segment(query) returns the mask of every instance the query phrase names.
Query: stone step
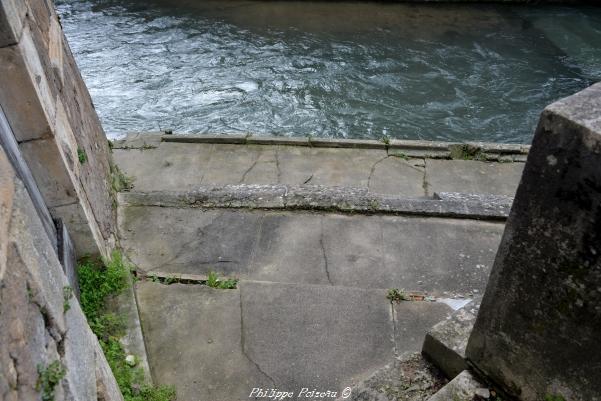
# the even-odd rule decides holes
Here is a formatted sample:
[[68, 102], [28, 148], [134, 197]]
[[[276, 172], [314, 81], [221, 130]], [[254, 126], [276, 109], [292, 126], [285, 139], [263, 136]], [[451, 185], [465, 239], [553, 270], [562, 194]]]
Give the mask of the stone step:
[[119, 213], [121, 243], [131, 261], [144, 271], [154, 270], [168, 273], [207, 274], [210, 270], [224, 276], [234, 276], [243, 279], [284, 283], [320, 284], [371, 289], [384, 289], [395, 288], [421, 292], [440, 297], [459, 295], [467, 297], [484, 291], [504, 225], [500, 223], [465, 219], [379, 215], [360, 215], [298, 211], [182, 208], [145, 206], [120, 206]]
[[[516, 145], [481, 145], [485, 151], [476, 151], [476, 157], [485, 159], [492, 155], [507, 163], [466, 160], [475, 157], [472, 153], [462, 154], [463, 145], [430, 142], [392, 141], [389, 146], [375, 141], [354, 141], [312, 140], [312, 147], [305, 138], [306, 146], [295, 146], [301, 139], [254, 138], [251, 142], [245, 137], [217, 136], [195, 137], [203, 141], [173, 142], [174, 137], [149, 134], [134, 134], [114, 146], [113, 152], [114, 160], [126, 175], [135, 178], [134, 187], [137, 192], [160, 191], [188, 191], [203, 185], [253, 184], [318, 185], [332, 187], [346, 187], [363, 188], [372, 193], [400, 195], [407, 197], [429, 197], [435, 192], [463, 192], [514, 196], [521, 175], [527, 147]], [[459, 146], [460, 160], [439, 160], [431, 157], [452, 157], [451, 146]], [[194, 136], [178, 137], [187, 141]], [[371, 146], [358, 146], [357, 142], [363, 145], [367, 142]]]
[[200, 186], [190, 191], [177, 191], [123, 192], [118, 195], [119, 203], [126, 206], [194, 207], [199, 208], [230, 208], [300, 210], [371, 214], [391, 214], [464, 218], [494, 220], [506, 220], [514, 198], [505, 196], [441, 192], [434, 194], [433, 198], [407, 198], [399, 196], [369, 193], [366, 188], [330, 187], [309, 185], [295, 186], [279, 184], [262, 185], [254, 184], [239, 184], [220, 186]]
[[176, 385], [178, 401], [212, 400], [217, 401], [248, 400], [254, 388], [292, 391], [297, 395], [304, 388], [341, 393], [348, 386], [352, 386], [369, 376], [375, 370], [393, 361], [397, 356], [417, 352], [427, 329], [450, 314], [451, 310], [446, 304], [435, 302], [404, 302], [390, 304], [385, 290], [363, 289], [317, 285], [258, 282], [242, 280], [237, 289], [228, 290], [214, 289], [203, 285], [165, 284], [143, 281], [136, 284], [137, 298], [152, 372], [156, 383]]
[[447, 377], [453, 378], [468, 368], [466, 361], [466, 352], [467, 344], [475, 322], [479, 306], [482, 297], [478, 295], [475, 299], [456, 311], [447, 319], [438, 323], [428, 331], [423, 344], [422, 353], [440, 369], [444, 372]]

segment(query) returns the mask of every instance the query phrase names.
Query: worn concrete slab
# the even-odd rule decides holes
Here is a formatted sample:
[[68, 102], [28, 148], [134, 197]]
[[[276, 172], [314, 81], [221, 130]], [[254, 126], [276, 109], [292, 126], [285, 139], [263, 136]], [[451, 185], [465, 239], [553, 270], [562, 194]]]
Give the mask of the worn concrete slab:
[[242, 308], [244, 345], [247, 353], [276, 384], [279, 388], [298, 392], [301, 387], [315, 388], [341, 392], [345, 386], [355, 378], [359, 378], [390, 361], [393, 356], [393, 325], [390, 305], [383, 290], [369, 290], [313, 285], [244, 282], [240, 285]]
[[323, 215], [307, 213], [302, 215], [302, 221], [289, 213], [262, 213], [260, 228], [255, 245], [249, 270], [249, 276], [257, 280], [294, 283], [321, 284], [331, 284], [329, 278], [322, 248], [323, 240]]
[[338, 215], [327, 220], [325, 248], [331, 280], [338, 285], [381, 288], [402, 288], [408, 290], [418, 290], [440, 295], [446, 292], [465, 294], [484, 291], [503, 228], [502, 224], [464, 220], [383, 216], [379, 218]]
[[469, 160], [440, 160], [426, 159], [426, 178], [429, 194], [436, 192], [458, 192], [514, 196], [521, 177], [524, 165], [523, 163], [494, 163]]
[[405, 301], [393, 304], [395, 332], [395, 348], [397, 355], [401, 355], [405, 353], [421, 349], [425, 333], [438, 323], [445, 320], [451, 315], [453, 311], [448, 305], [439, 302], [417, 301]]
[[155, 270], [180, 273], [205, 273], [215, 271], [228, 276], [248, 274], [251, 258], [258, 236], [262, 217], [260, 213], [249, 211], [233, 211], [216, 209], [207, 211], [192, 209], [128, 207], [122, 210], [121, 241], [131, 261], [145, 271]]
[[205, 274], [210, 270], [229, 276], [234, 275], [248, 279], [290, 283], [325, 284], [362, 288], [400, 288], [425, 291], [439, 296], [447, 292], [466, 295], [484, 290], [488, 276], [503, 229], [503, 224], [471, 220], [371, 215], [352, 215], [253, 210], [139, 207], [121, 207], [120, 212], [120, 223], [123, 245], [130, 259], [143, 270], [155, 270], [171, 273]]
[[136, 149], [113, 149], [113, 156], [114, 160], [124, 174], [134, 179], [134, 189], [144, 191], [163, 189], [167, 190], [190, 189], [201, 183], [204, 171], [206, 170], [213, 145], [193, 146], [187, 144], [173, 143], [165, 147], [163, 143], [153, 144], [154, 148], [146, 149], [142, 148]]
[[347, 386], [365, 379], [376, 369], [394, 360], [395, 353], [404, 354], [418, 351], [420, 343], [398, 340], [423, 337], [426, 331], [425, 324], [439, 320], [449, 309], [445, 305], [427, 302], [405, 302], [393, 311], [384, 291], [328, 286], [242, 281], [238, 290], [219, 290], [200, 285], [162, 284], [145, 281], [137, 283], [136, 290], [151, 368], [155, 383], [175, 385], [179, 401], [248, 399], [253, 388], [258, 387], [298, 392], [304, 387], [340, 392]]
[[277, 184], [300, 185], [309, 183], [313, 185], [342, 186], [369, 188], [372, 192], [398, 194], [411, 197], [424, 195], [423, 183], [424, 173], [423, 168], [417, 167], [400, 158], [387, 156], [386, 150], [368, 149], [322, 148], [286, 146], [249, 145], [163, 142], [158, 144], [154, 142], [145, 146], [138, 137], [132, 143], [133, 148], [126, 149], [127, 142], [114, 149], [113, 154], [116, 162], [125, 174], [135, 178], [134, 184], [136, 191], [179, 190], [192, 189], [198, 185], [255, 184]]
[[253, 387], [271, 388], [274, 384], [269, 377], [262, 373], [260, 368], [246, 353], [242, 339], [242, 326], [239, 290], [217, 290], [205, 286], [176, 284], [166, 285], [149, 282], [136, 283], [138, 301], [151, 369], [155, 383], [176, 385], [177, 401], [196, 401], [200, 400], [227, 401], [249, 399], [248, 394]]

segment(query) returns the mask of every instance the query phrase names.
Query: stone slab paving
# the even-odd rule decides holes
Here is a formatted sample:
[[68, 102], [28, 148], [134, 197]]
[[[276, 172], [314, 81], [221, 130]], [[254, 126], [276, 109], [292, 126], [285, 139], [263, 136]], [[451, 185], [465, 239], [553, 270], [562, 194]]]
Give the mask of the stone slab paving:
[[[299, 200], [315, 202], [325, 201], [304, 190], [306, 185], [333, 187], [402, 199], [417, 198], [424, 202], [436, 192], [475, 193], [512, 196], [520, 178], [522, 163], [488, 163], [476, 161], [433, 160], [428, 156], [407, 158], [402, 147], [393, 157], [381, 143], [370, 143], [371, 148], [333, 146], [329, 141], [307, 141], [307, 146], [265, 144], [263, 140], [250, 144], [249, 138], [201, 138], [205, 143], [164, 142], [159, 136], [140, 135], [118, 143], [112, 154], [123, 173], [134, 178], [138, 199], [155, 196], [156, 204], [122, 203], [119, 209], [120, 240], [129, 258], [142, 271], [203, 275], [212, 272], [241, 279], [236, 290], [219, 290], [195, 283], [169, 285], [145, 280], [135, 286], [150, 367], [155, 382], [176, 385], [179, 401], [232, 401], [248, 399], [253, 387], [299, 392], [303, 388], [337, 391], [366, 379], [376, 370], [406, 353], [419, 351], [428, 329], [451, 314], [451, 308], [442, 302], [410, 301], [392, 305], [386, 298], [386, 289], [393, 288], [424, 292], [439, 297], [470, 297], [484, 290], [504, 226], [501, 222], [451, 218], [382, 214], [335, 213], [330, 208], [321, 211], [274, 209], [200, 207], [198, 203], [186, 204], [169, 195], [204, 188], [234, 184], [284, 184], [304, 191]], [[162, 199], [175, 199], [174, 204], [163, 204]], [[244, 144], [223, 143], [235, 139]], [[297, 207], [294, 196], [287, 202]], [[412, 156], [425, 154], [419, 148]]]
[[435, 192], [471, 192], [513, 196], [520, 179], [523, 163], [516, 162], [506, 163], [397, 157], [390, 154], [384, 149], [364, 149], [297, 146], [160, 142], [153, 136], [149, 136], [148, 142], [139, 138], [126, 143], [113, 150], [114, 159], [126, 175], [133, 177], [136, 191], [189, 190], [201, 185], [256, 184], [318, 185], [368, 188], [371, 192], [416, 197], [430, 196]]
[[[164, 284], [143, 281], [136, 284], [141, 318], [154, 378], [156, 382], [177, 385], [178, 401], [215, 400], [231, 401], [248, 399], [253, 387], [274, 388], [297, 393], [304, 387], [341, 392], [343, 388], [363, 380], [376, 369], [392, 361], [396, 355], [418, 351], [422, 345], [413, 339], [422, 338], [428, 328], [452, 312], [446, 305], [433, 302], [404, 302], [392, 306], [386, 298], [386, 291], [331, 286], [242, 281], [237, 290], [219, 290], [200, 285]], [[399, 330], [397, 322], [418, 322]]]
[[240, 295], [238, 290], [217, 290], [206, 286], [175, 284], [169, 286], [150, 282], [138, 282], [136, 286], [138, 304], [152, 376], [155, 382], [163, 384], [171, 384], [176, 386], [178, 401], [232, 400], [248, 398], [248, 389], [254, 387], [271, 387], [273, 383], [245, 353], [242, 342], [242, 326], [240, 303]]
[[471, 220], [403, 216], [325, 214], [306, 212], [217, 209], [143, 207], [127, 207], [120, 210], [120, 223], [123, 245], [130, 259], [143, 270], [176, 273], [206, 274], [211, 271], [247, 279], [287, 283], [326, 284], [351, 287], [384, 289], [393, 287], [423, 291], [442, 296], [444, 292], [467, 295], [484, 290], [503, 229], [503, 224]]

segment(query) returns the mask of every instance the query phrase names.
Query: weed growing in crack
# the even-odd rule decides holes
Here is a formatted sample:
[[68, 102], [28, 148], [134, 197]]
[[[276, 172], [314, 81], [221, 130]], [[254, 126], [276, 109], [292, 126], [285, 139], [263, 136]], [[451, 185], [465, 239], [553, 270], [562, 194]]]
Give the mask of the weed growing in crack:
[[85, 315], [92, 330], [97, 337], [125, 400], [126, 401], [174, 401], [176, 397], [174, 386], [150, 386], [144, 383], [144, 372], [139, 366], [131, 365], [131, 361], [119, 340], [125, 333], [126, 322], [124, 317], [107, 311], [106, 304], [107, 299], [118, 295], [128, 287], [129, 268], [125, 263], [120, 253], [116, 251], [109, 262], [105, 263], [87, 258], [83, 259], [79, 264], [78, 271], [80, 290], [80, 303]]
[[87, 160], [88, 160], [86, 151], [83, 149], [78, 147], [77, 151], [78, 157], [80, 164], [83, 164], [87, 162]]
[[387, 294], [387, 298], [391, 303], [396, 302], [394, 303], [398, 303], [402, 301], [408, 301], [411, 299], [404, 293], [406, 292], [402, 289], [389, 289]]
[[63, 305], [64, 313], [66, 313], [70, 308], [70, 300], [73, 296], [73, 291], [72, 287], [68, 286], [64, 286], [66, 287], [63, 287], [63, 295], [64, 301]]
[[227, 279], [223, 280], [218, 277], [217, 273], [210, 271], [206, 281], [206, 285], [213, 288], [224, 289], [236, 289], [238, 280], [234, 279]]
[[392, 155], [395, 157], [397, 157], [403, 160], [407, 161], [409, 160], [409, 156], [406, 154], [402, 152], [399, 152]]
[[119, 168], [116, 164], [112, 163], [110, 164], [111, 180], [111, 186], [114, 192], [121, 192], [128, 191], [132, 189], [134, 185], [133, 184], [134, 179], [125, 175]]
[[36, 390], [41, 392], [42, 398], [43, 401], [54, 401], [54, 392], [55, 388], [66, 375], [66, 369], [58, 359], [45, 367], [41, 364], [37, 366], [38, 376], [38, 380], [36, 386]]

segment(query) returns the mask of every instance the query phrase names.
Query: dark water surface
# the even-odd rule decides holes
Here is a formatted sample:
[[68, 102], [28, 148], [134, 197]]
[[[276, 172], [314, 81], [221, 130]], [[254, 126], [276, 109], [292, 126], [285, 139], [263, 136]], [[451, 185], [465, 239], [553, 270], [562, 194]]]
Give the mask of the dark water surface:
[[125, 132], [171, 128], [176, 131], [198, 133], [249, 133], [264, 135], [320, 136], [358, 138], [400, 138], [462, 141], [529, 142], [540, 111], [548, 103], [575, 92], [601, 79], [601, 8], [390, 4], [385, 3], [224, 1], [192, 0], [167, 1], [97, 0], [57, 0], [63, 26], [108, 135], [112, 138]]

